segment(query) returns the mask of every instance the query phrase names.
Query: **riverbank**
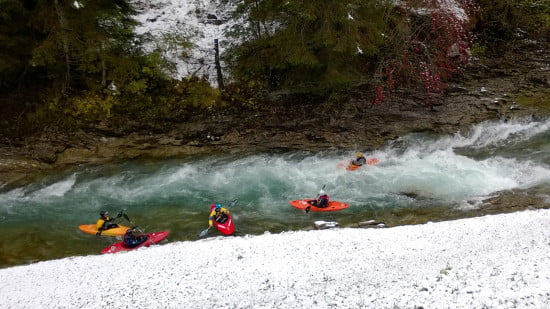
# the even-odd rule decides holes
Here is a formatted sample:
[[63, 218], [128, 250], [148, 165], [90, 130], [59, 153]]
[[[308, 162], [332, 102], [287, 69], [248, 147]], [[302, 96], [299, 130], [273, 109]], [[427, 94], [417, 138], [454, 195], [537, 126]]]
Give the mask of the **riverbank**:
[[428, 308], [546, 308], [550, 305], [550, 259], [547, 254], [550, 249], [550, 210], [537, 210], [410, 226], [403, 226], [384, 229], [340, 229], [235, 237], [219, 237], [197, 241], [175, 242], [125, 253], [74, 257], [37, 263], [30, 265], [0, 269], [0, 277], [9, 279], [0, 281], [3, 297], [1, 308], [102, 308], [106, 307], [173, 308], [201, 307], [206, 308]]

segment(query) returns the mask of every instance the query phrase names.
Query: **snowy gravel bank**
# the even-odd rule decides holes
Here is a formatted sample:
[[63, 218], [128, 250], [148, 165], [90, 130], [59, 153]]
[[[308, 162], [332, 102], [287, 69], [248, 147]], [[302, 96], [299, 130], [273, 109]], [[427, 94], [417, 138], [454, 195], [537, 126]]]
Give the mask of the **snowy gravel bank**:
[[0, 270], [1, 308], [172, 308], [416, 308], [550, 308], [550, 210], [536, 210], [413, 226], [405, 226], [383, 229], [340, 229], [293, 232], [257, 236], [214, 238], [199, 241], [170, 243], [126, 253], [66, 258]]

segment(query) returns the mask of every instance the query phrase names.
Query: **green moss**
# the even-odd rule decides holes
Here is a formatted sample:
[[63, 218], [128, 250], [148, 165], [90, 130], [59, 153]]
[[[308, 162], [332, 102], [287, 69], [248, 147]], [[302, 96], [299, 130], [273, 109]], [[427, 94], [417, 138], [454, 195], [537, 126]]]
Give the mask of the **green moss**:
[[481, 56], [486, 54], [487, 50], [487, 46], [482, 45], [477, 43], [476, 43], [471, 47], [470, 52], [472, 56]]
[[546, 114], [550, 114], [550, 89], [545, 89], [540, 91], [534, 92], [530, 92], [521, 94], [515, 99], [520, 105], [525, 106], [532, 107], [538, 109], [540, 113]]

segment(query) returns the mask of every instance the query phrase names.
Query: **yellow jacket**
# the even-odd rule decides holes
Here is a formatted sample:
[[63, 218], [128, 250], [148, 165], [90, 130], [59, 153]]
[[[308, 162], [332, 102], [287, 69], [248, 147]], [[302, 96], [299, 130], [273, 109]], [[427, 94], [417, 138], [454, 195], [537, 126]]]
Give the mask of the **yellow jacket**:
[[106, 217], [106, 219], [101, 218], [97, 220], [96, 225], [97, 230], [99, 231], [103, 229], [105, 224], [105, 222], [109, 222], [113, 220], [109, 217]]
[[214, 218], [217, 218], [220, 214], [224, 214], [229, 215], [229, 211], [225, 208], [221, 207], [219, 213], [216, 210], [216, 208], [213, 208], [209, 216], [209, 226], [212, 226]]

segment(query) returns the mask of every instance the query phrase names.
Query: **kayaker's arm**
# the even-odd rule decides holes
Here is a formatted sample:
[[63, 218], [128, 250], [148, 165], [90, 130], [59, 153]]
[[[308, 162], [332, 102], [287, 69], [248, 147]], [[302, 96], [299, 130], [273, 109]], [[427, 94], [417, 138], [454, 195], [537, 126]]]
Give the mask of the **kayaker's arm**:
[[96, 223], [96, 227], [97, 231], [96, 235], [99, 236], [100, 236], [102, 231], [104, 230], [104, 225], [105, 227], [106, 220], [102, 219], [98, 219], [98, 221]]
[[209, 225], [209, 227], [213, 226], [213, 220], [216, 213], [215, 210], [212, 210], [210, 214], [208, 219]]

